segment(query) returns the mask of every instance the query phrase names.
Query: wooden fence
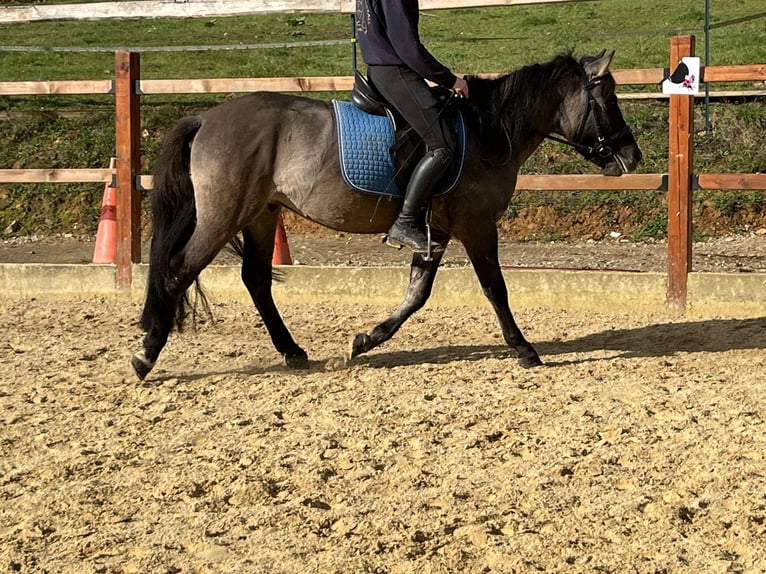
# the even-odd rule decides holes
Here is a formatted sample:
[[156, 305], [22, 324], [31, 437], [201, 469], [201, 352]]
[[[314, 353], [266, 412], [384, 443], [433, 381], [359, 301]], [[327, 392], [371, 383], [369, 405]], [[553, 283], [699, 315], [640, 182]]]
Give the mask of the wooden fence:
[[[153, 0], [123, 0], [108, 2], [19, 6], [0, 6], [0, 23], [63, 20], [140, 18], [195, 17], [212, 17], [277, 13], [354, 13], [356, 0], [185, 0], [181, 1]], [[423, 10], [502, 6], [592, 1], [596, 0], [420, 0], [419, 7]]]
[[[132, 264], [141, 261], [140, 204], [141, 192], [152, 188], [151, 177], [140, 174], [140, 100], [142, 95], [189, 93], [224, 93], [266, 90], [286, 92], [339, 91], [351, 90], [352, 77], [324, 77], [168, 80], [142, 80], [140, 76], [140, 54], [133, 52], [117, 52], [115, 56], [115, 80], [94, 81], [0, 82], [0, 95], [87, 94], [114, 94], [116, 125], [116, 169], [0, 169], [0, 183], [105, 182], [117, 180], [117, 232], [116, 283], [118, 288], [130, 288], [132, 281]], [[693, 96], [670, 96], [669, 129], [669, 161], [667, 174], [627, 174], [617, 179], [598, 175], [523, 175], [518, 177], [517, 190], [625, 190], [668, 189], [668, 305], [680, 309], [685, 309], [688, 274], [691, 270], [692, 233], [691, 196], [693, 188], [766, 190], [766, 174], [692, 174], [694, 128], [693, 121]], [[766, 81], [765, 65], [711, 66], [704, 69], [702, 80], [707, 82]], [[659, 84], [665, 71], [661, 68], [612, 71], [617, 84]], [[670, 63], [677, 63], [681, 57], [694, 55], [694, 36], [683, 36], [671, 38]]]

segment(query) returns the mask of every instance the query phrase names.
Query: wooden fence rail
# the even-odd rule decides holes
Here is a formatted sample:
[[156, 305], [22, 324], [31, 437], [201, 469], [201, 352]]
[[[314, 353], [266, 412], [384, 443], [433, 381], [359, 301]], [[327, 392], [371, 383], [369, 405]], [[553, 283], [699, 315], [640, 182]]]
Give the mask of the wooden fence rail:
[[[354, 13], [356, 0], [190, 0], [170, 2], [166, 0], [122, 0], [110, 2], [16, 6], [0, 7], [0, 24], [6, 23], [65, 20], [120, 19], [125, 18], [171, 18], [212, 17], [277, 13]], [[427, 10], [503, 6], [552, 3], [594, 1], [590, 0], [420, 0], [420, 10]]]
[[[117, 239], [116, 282], [118, 288], [129, 288], [132, 283], [132, 264], [141, 261], [140, 212], [141, 191], [151, 189], [151, 177], [140, 173], [140, 98], [152, 94], [247, 92], [265, 90], [289, 92], [342, 91], [351, 90], [352, 77], [251, 78], [237, 79], [143, 80], [140, 76], [140, 55], [132, 52], [117, 52], [115, 56], [115, 80], [93, 81], [0, 82], [0, 95], [91, 94], [114, 94], [116, 125], [116, 169], [0, 169], [0, 183], [105, 182], [117, 180]], [[667, 174], [627, 174], [617, 179], [598, 175], [520, 175], [517, 184], [519, 190], [617, 190], [668, 189], [668, 304], [683, 310], [686, 305], [687, 280], [691, 267], [691, 196], [693, 188], [766, 190], [766, 174], [692, 174], [692, 164], [694, 131], [692, 96], [670, 96], [669, 135], [669, 161]], [[703, 80], [709, 82], [766, 81], [766, 65], [742, 65], [738, 66], [711, 66], [703, 69]], [[663, 76], [663, 68], [614, 70], [613, 75], [619, 85], [658, 84]], [[671, 66], [694, 51], [693, 35], [671, 38]]]
[[[156, 80], [138, 79], [137, 89], [141, 95], [250, 92], [264, 90], [287, 92], [325, 92], [350, 90], [353, 84], [353, 76], [309, 76], [302, 77], [190, 79]], [[70, 80], [54, 81], [36, 81], [0, 82], [0, 95], [57, 95], [112, 94], [114, 90], [114, 80]], [[702, 81], [725, 82], [766, 81], [766, 65], [760, 64], [712, 66], [703, 69]], [[642, 69], [616, 69], [611, 72], [618, 85], [658, 85], [663, 78], [664, 68], [646, 68]], [[759, 91], [746, 91], [741, 94], [759, 94]], [[493, 77], [499, 74], [479, 74], [483, 77]]]

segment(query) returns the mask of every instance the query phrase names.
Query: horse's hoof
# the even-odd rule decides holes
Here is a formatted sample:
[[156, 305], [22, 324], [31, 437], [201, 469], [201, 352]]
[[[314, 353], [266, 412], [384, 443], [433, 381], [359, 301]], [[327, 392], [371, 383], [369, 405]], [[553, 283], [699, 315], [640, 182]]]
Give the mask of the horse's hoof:
[[153, 368], [156, 363], [146, 358], [143, 351], [135, 354], [131, 359], [131, 365], [140, 380], [144, 380], [149, 373]]
[[526, 369], [537, 367], [543, 365], [543, 363], [537, 354], [532, 355], [520, 357], [518, 359], [520, 366]]
[[349, 360], [350, 360], [361, 354], [365, 353], [367, 351], [371, 348], [371, 340], [369, 336], [365, 333], [358, 333], [354, 338], [351, 344], [349, 355]]
[[292, 369], [299, 370], [303, 370], [308, 369], [310, 365], [307, 354], [304, 352], [293, 354], [284, 353], [284, 358], [286, 366]]

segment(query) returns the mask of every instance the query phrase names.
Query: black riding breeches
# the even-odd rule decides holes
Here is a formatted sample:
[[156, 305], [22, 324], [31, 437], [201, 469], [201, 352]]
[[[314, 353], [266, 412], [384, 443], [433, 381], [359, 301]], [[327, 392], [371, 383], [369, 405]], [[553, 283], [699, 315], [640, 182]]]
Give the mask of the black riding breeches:
[[387, 101], [391, 105], [398, 111], [424, 141], [430, 150], [444, 148], [454, 152], [456, 148], [454, 127], [450, 127], [448, 119], [450, 114], [442, 113], [445, 105], [431, 90], [425, 80], [418, 74], [407, 67], [399, 66], [376, 66], [368, 66], [368, 77], [373, 85]]

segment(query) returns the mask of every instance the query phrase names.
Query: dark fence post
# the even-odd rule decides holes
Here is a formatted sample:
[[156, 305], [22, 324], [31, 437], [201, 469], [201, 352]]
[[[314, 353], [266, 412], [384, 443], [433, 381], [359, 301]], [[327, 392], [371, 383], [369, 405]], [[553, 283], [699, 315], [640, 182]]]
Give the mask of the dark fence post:
[[[693, 163], [693, 111], [694, 95], [671, 95], [669, 110], [669, 166], [668, 189], [668, 282], [667, 301], [669, 306], [681, 311], [685, 310], [687, 298], [688, 274], [691, 270], [692, 254], [692, 201], [691, 186]], [[678, 36], [671, 38], [670, 69], [674, 69], [683, 57], [694, 55], [695, 36]]]
[[140, 57], [138, 53], [119, 51], [115, 53], [115, 117], [116, 139], [116, 178], [117, 214], [116, 285], [118, 289], [129, 289], [132, 285], [132, 264], [141, 262], [140, 215], [141, 195], [137, 187], [137, 177], [140, 173], [140, 99], [138, 85], [140, 74]]

